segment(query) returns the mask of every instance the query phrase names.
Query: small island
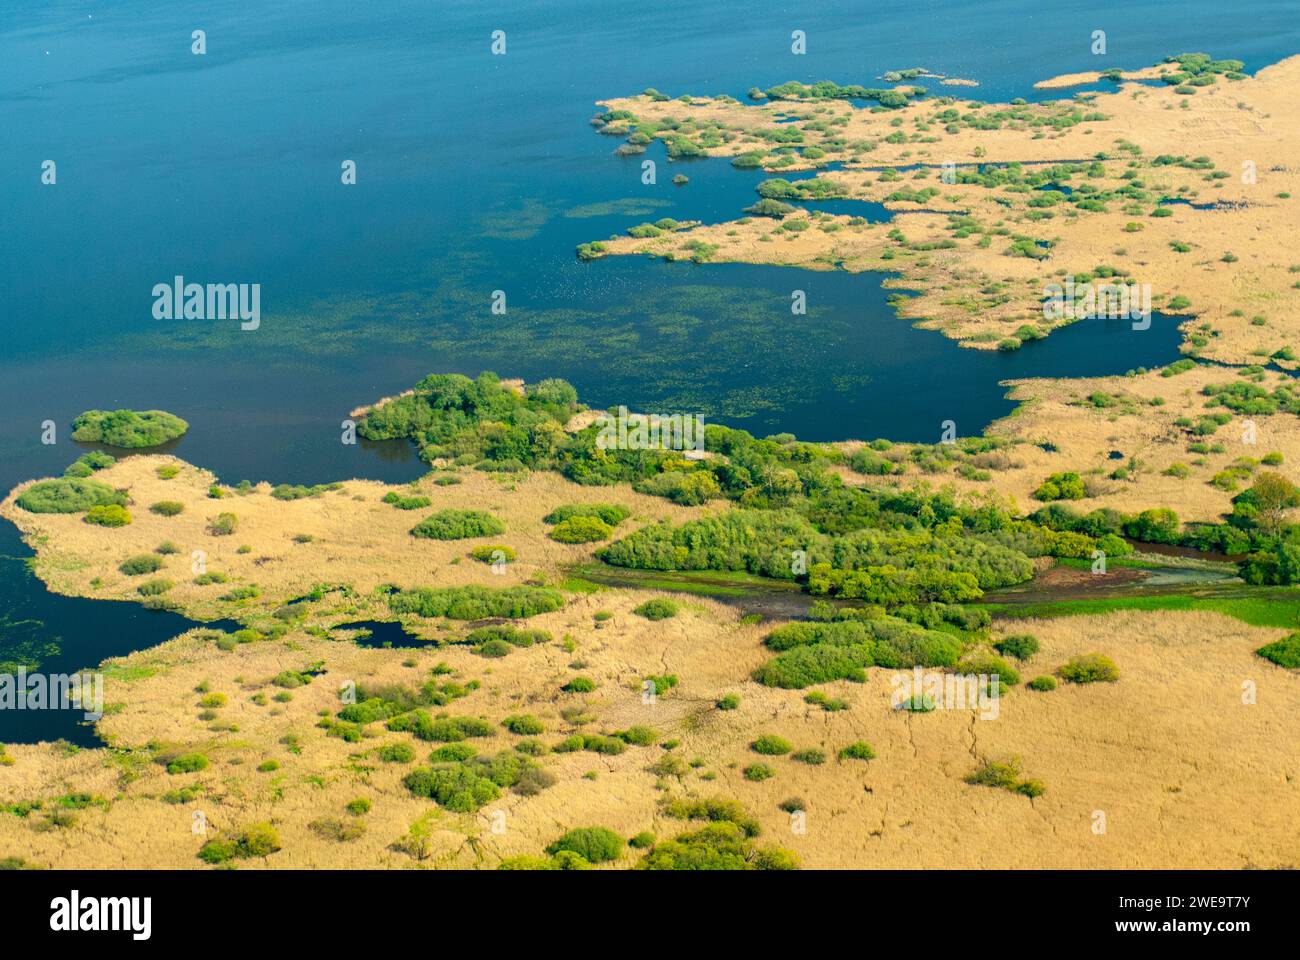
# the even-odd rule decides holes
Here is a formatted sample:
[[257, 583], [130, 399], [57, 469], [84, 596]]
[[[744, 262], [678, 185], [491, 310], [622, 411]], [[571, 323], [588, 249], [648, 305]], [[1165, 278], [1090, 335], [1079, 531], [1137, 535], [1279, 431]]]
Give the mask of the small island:
[[140, 449], [160, 446], [177, 439], [187, 432], [189, 425], [186, 421], [168, 412], [159, 410], [133, 411], [126, 408], [113, 411], [92, 410], [82, 413], [73, 423], [72, 439], [80, 442], [97, 443], [125, 449]]

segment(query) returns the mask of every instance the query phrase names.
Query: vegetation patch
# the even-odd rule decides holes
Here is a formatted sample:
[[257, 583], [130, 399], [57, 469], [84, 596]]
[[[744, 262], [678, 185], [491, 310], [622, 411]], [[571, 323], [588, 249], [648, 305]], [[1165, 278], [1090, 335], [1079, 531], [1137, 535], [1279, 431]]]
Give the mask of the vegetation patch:
[[658, 621], [676, 616], [679, 611], [679, 605], [674, 601], [667, 598], [653, 598], [634, 608], [633, 613], [652, 621]]
[[154, 554], [140, 554], [131, 557], [121, 563], [118, 568], [120, 572], [128, 576], [136, 576], [156, 572], [164, 566], [162, 558]]
[[623, 852], [624, 841], [619, 835], [604, 827], [589, 827], [570, 830], [546, 848], [546, 852], [553, 856], [561, 851], [567, 851], [580, 856], [589, 863], [599, 863], [617, 860]]
[[521, 785], [527, 771], [537, 768], [534, 762], [514, 751], [502, 751], [491, 757], [477, 757], [454, 763], [437, 763], [427, 768], [416, 769], [403, 778], [403, 782], [412, 795], [432, 800], [446, 809], [454, 812], [469, 813], [500, 797], [502, 790]]
[[426, 618], [441, 617], [457, 620], [476, 620], [496, 617], [513, 618], [524, 618], [561, 609], [564, 604], [563, 596], [555, 589], [525, 586], [494, 588], [471, 585], [463, 587], [437, 588], [421, 588], [391, 593], [388, 599], [389, 608], [396, 614], [412, 614]]
[[485, 545], [474, 547], [470, 552], [470, 557], [477, 561], [488, 564], [506, 564], [514, 562], [517, 558], [516, 550], [508, 546], [496, 544], [497, 545]]
[[1300, 633], [1294, 633], [1282, 639], [1266, 645], [1255, 651], [1258, 655], [1282, 667], [1289, 669], [1300, 669]]
[[761, 736], [750, 744], [751, 748], [754, 752], [764, 755], [784, 755], [790, 753], [793, 748], [792, 744], [783, 738], [775, 735], [768, 734]]
[[247, 859], [270, 856], [282, 848], [278, 832], [269, 823], [257, 823], [246, 827], [229, 837], [219, 837], [205, 843], [200, 849], [198, 857], [205, 862], [214, 865], [237, 859]]
[[1044, 788], [1041, 781], [1020, 778], [1020, 766], [1018, 758], [1012, 758], [1007, 761], [987, 761], [966, 777], [965, 782], [969, 784], [1003, 789], [1033, 798], [1042, 795]]
[[382, 502], [389, 504], [400, 510], [407, 510], [420, 509], [430, 506], [432, 502], [428, 496], [414, 495], [406, 496], [399, 494], [395, 491], [391, 491], [382, 498]]
[[122, 409], [114, 411], [91, 410], [83, 413], [74, 420], [72, 438], [80, 442], [97, 442], [116, 447], [135, 449], [157, 446], [179, 438], [188, 430], [188, 422], [162, 410], [138, 411]]
[[1090, 653], [1073, 657], [1059, 668], [1057, 672], [1060, 677], [1068, 682], [1079, 684], [1098, 682], [1116, 682], [1119, 677], [1119, 670], [1113, 660], [1106, 656], [1098, 653]]
[[446, 509], [434, 513], [424, 519], [411, 530], [411, 534], [417, 537], [441, 540], [453, 540], [496, 535], [504, 532], [504, 524], [487, 512], [474, 510]]
[[113, 528], [127, 525], [132, 522], [131, 514], [123, 507], [116, 504], [92, 506], [85, 514], [83, 521], [89, 524]]
[[69, 514], [85, 512], [96, 506], [125, 506], [128, 495], [101, 482], [82, 478], [62, 478], [42, 481], [33, 484], [16, 499], [17, 506], [29, 512]]

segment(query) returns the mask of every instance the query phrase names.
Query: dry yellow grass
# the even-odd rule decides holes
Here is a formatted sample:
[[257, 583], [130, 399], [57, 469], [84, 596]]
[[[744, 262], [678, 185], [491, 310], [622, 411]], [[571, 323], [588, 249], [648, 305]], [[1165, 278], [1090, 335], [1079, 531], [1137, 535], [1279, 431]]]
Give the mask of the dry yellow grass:
[[[1095, 83], [1102, 79], [1101, 71], [1084, 71], [1075, 73], [1063, 74], [1036, 82], [1033, 87], [1040, 89], [1061, 89]], [[1121, 71], [1121, 78], [1126, 81], [1155, 79], [1170, 71], [1169, 66], [1153, 66], [1134, 70]]]
[[[217, 479], [209, 472], [167, 456], [131, 456], [96, 474], [96, 479], [129, 492], [132, 524], [113, 530], [84, 523], [80, 515], [31, 514], [16, 506], [16, 498], [31, 484], [19, 484], [0, 505], [0, 515], [14, 522], [36, 552], [35, 571], [54, 592], [105, 599], [138, 600], [137, 585], [154, 577], [167, 577], [177, 585], [165, 595], [199, 620], [266, 612], [308, 592], [318, 583], [349, 584], [360, 596], [348, 604], [352, 613], [365, 613], [368, 593], [384, 582], [405, 587], [477, 583], [497, 587], [515, 585], [536, 577], [554, 578], [562, 566], [589, 557], [597, 544], [568, 546], [551, 540], [542, 518], [559, 505], [577, 502], [618, 502], [634, 511], [619, 532], [659, 518], [680, 521], [701, 512], [633, 492], [629, 487], [583, 487], [546, 471], [511, 476], [463, 470], [460, 484], [439, 487], [429, 477], [399, 488], [368, 480], [348, 480], [337, 490], [294, 501], [276, 500], [264, 482], [248, 493], [209, 498], [208, 489]], [[486, 510], [505, 523], [504, 534], [454, 541], [423, 540], [408, 533], [424, 516], [446, 508]], [[129, 577], [118, 571], [119, 564], [128, 557], [150, 552], [168, 539], [180, 548], [156, 575]], [[473, 546], [502, 544], [515, 548], [519, 558], [499, 573], [467, 557]], [[429, 496], [428, 508], [402, 511], [381, 501], [388, 491]], [[202, 550], [206, 570], [227, 575], [228, 582], [196, 586], [191, 553]], [[212, 536], [207, 527], [222, 512], [234, 513], [239, 523], [233, 535]], [[261, 594], [253, 600], [229, 603], [218, 598], [241, 585], [256, 585]], [[148, 506], [165, 499], [183, 503], [184, 512], [170, 518], [153, 514]], [[157, 466], [177, 464], [181, 472], [170, 481], [158, 478]], [[310, 542], [295, 542], [300, 534], [313, 538]]]
[[[1100, 649], [1121, 664], [1121, 682], [1038, 694], [1017, 687], [992, 721], [958, 710], [911, 716], [890, 709], [890, 673], [874, 669], [867, 683], [826, 685], [849, 709], [833, 713], [805, 702], [802, 692], [761, 688], [748, 677], [767, 656], [760, 639], [773, 625], [742, 624], [736, 610], [708, 600], [689, 602], [676, 618], [654, 624], [630, 613], [645, 593], [614, 590], [573, 597], [564, 609], [528, 621], [556, 639], [490, 661], [461, 646], [373, 650], [301, 631], [221, 651], [209, 632], [198, 631], [105, 665], [107, 714], [98, 728], [115, 749], [66, 754], [54, 745], [10, 746], [0, 773], [0, 801], [43, 803], [27, 817], [0, 814], [0, 853], [55, 867], [201, 867], [195, 853], [208, 837], [261, 821], [276, 826], [283, 850], [244, 867], [491, 867], [511, 854], [535, 853], [571, 826], [604, 825], [628, 836], [646, 829], [665, 836], [685, 827], [661, 815], [665, 795], [735, 796], [763, 823], [766, 840], [792, 849], [813, 867], [1284, 866], [1300, 859], [1294, 826], [1300, 688], [1294, 676], [1257, 658], [1252, 651], [1279, 634], [1210, 614], [1130, 614], [1015, 625], [1039, 635], [1044, 649], [1022, 673], [1049, 672], [1071, 655]], [[640, 521], [693, 513], [624, 489], [584, 490], [546, 473], [510, 481], [468, 472], [461, 486], [426, 488], [435, 506], [484, 507], [501, 516], [522, 559], [505, 578], [461, 558], [470, 544], [413, 540], [407, 532], [423, 511], [402, 512], [380, 502], [385, 486], [356, 480], [318, 498], [279, 502], [263, 487], [247, 495], [208, 500], [209, 474], [184, 464], [173, 481], [156, 477], [162, 457], [131, 457], [98, 475], [131, 492], [136, 522], [116, 531], [3, 506], [38, 552], [37, 573], [63, 591], [130, 600], [135, 583], [116, 572], [117, 563], [166, 539], [210, 548], [210, 565], [264, 589], [248, 616], [301, 594], [317, 581], [351, 582], [363, 596], [350, 611], [333, 599], [312, 605], [304, 623], [336, 623], [341, 613], [367, 610], [364, 594], [378, 582], [441, 585], [555, 576], [563, 562], [590, 554], [546, 539], [541, 517], [559, 503], [595, 498], [629, 503]], [[681, 776], [652, 773], [662, 747], [631, 747], [619, 757], [582, 752], [543, 758], [559, 782], [534, 798], [509, 794], [474, 815], [448, 813], [411, 796], [399, 781], [409, 766], [378, 761], [379, 745], [406, 739], [422, 758], [433, 747], [373, 725], [365, 742], [346, 743], [317, 726], [320, 713], [340, 710], [344, 684], [420, 686], [441, 661], [458, 681], [482, 685], [447, 711], [499, 721], [513, 712], [539, 716], [551, 745], [573, 730], [607, 733], [642, 723], [679, 742], [673, 754], [693, 764]], [[823, 766], [766, 758], [776, 776], [758, 784], [743, 777], [753, 739], [766, 732], [827, 754]], [[1048, 790], [1035, 800], [962, 782], [979, 761], [1012, 757]], [[344, 806], [360, 796], [373, 802], [362, 837], [345, 842], [321, 836], [313, 823], [352, 820]], [[1210, 372], [1197, 370], [1175, 378], [1143, 378], [1129, 386], [1175, 399], [1194, 395]], [[272, 677], [319, 662], [327, 671], [280, 703]], [[58, 796], [88, 792], [103, 802], [75, 812], [71, 825], [48, 826]], [[194, 750], [212, 761], [201, 773], [170, 776], [156, 758]], [[427, 858], [417, 859], [393, 847], [418, 820], [429, 825]], [[208, 515], [227, 508], [241, 517], [235, 536], [215, 539], [203, 531]], [[671, 673], [682, 682], [651, 705], [640, 698], [644, 677]], [[779, 804], [793, 796], [808, 800], [807, 830], [797, 834]], [[871, 762], [835, 760], [840, 748], [858, 739], [872, 743], [879, 757]], [[183, 585], [174, 590], [190, 613], [228, 608]], [[600, 684], [590, 696], [561, 693], [563, 683], [581, 673]], [[186, 504], [179, 518], [159, 518], [144, 507], [165, 498]], [[509, 748], [517, 738], [504, 732], [473, 744], [485, 753]], [[186, 783], [203, 786], [188, 802], [166, 803], [162, 795]], [[728, 692], [741, 695], [740, 709], [723, 713], [713, 705]], [[224, 694], [226, 703], [205, 714], [200, 691]], [[460, 633], [420, 622], [416, 634], [444, 638]], [[1258, 685], [1257, 704], [1240, 702], [1245, 681]], [[1105, 834], [1092, 832], [1097, 810], [1107, 818]], [[1061, 406], [1046, 426], [1083, 408]], [[207, 832], [192, 832], [197, 811]], [[595, 612], [613, 613], [599, 628]]]
[[[766, 841], [795, 850], [807, 867], [1281, 867], [1300, 863], [1294, 816], [1300, 796], [1300, 683], [1251, 651], [1279, 634], [1210, 614], [1120, 614], [1014, 625], [1038, 635], [1044, 648], [1022, 671], [1026, 678], [1050, 671], [1071, 655], [1099, 649], [1116, 659], [1121, 681], [1035, 693], [1018, 686], [1004, 699], [998, 719], [982, 720], [965, 710], [909, 716], [890, 709], [889, 671], [872, 670], [867, 684], [834, 683], [823, 689], [850, 704], [835, 714], [804, 702], [803, 692], [760, 688], [747, 675], [766, 655], [759, 642], [769, 627], [741, 624], [735, 611], [709, 601], [691, 603], [676, 618], [651, 624], [629, 612], [646, 595], [613, 590], [576, 599], [564, 610], [530, 620], [557, 639], [489, 662], [460, 647], [423, 651], [367, 649], [299, 634], [224, 651], [192, 634], [110, 664], [106, 700], [119, 705], [100, 725], [121, 752], [85, 751], [68, 758], [49, 745], [8, 747], [13, 765], [0, 767], [0, 798], [11, 804], [86, 791], [111, 802], [77, 812], [74, 825], [42, 830], [43, 813], [0, 815], [0, 852], [51, 867], [200, 867], [194, 811], [202, 812], [210, 833], [265, 821], [278, 829], [284, 849], [265, 860], [240, 861], [243, 868], [492, 867], [503, 857], [536, 852], [568, 828], [603, 824], [626, 836], [648, 829], [663, 837], [686, 827], [658, 812], [662, 796], [734, 796], [760, 820]], [[610, 732], [639, 722], [681, 742], [673, 753], [700, 766], [662, 779], [645, 769], [665, 751], [660, 747], [631, 747], [619, 757], [579, 753], [543, 757], [559, 783], [533, 798], [507, 795], [475, 814], [448, 814], [410, 796], [399, 780], [410, 766], [377, 761], [377, 746], [402, 739], [416, 746], [418, 762], [433, 746], [374, 726], [375, 737], [350, 745], [315, 727], [318, 711], [340, 709], [336, 688], [345, 681], [420, 684], [438, 660], [483, 685], [448, 711], [498, 720], [511, 713], [529, 712], [546, 722], [548, 744], [575, 728], [560, 716], [566, 705], [586, 704], [587, 732]], [[962, 782], [979, 761], [1015, 756], [1047, 792], [1035, 799]], [[358, 796], [372, 801], [364, 835], [348, 843], [324, 839], [309, 825], [322, 819], [350, 820], [344, 805]], [[828, 753], [824, 766], [756, 756], [747, 745], [764, 732]], [[283, 704], [251, 698], [277, 692], [270, 678], [316, 659], [329, 670]], [[206, 753], [213, 765], [198, 774], [168, 775], [145, 746], [151, 744]], [[419, 861], [390, 847], [424, 816], [431, 825], [429, 856]], [[682, 682], [654, 704], [643, 704], [638, 688], [646, 675], [676, 672]], [[229, 697], [216, 712], [223, 731], [200, 719], [198, 685]], [[778, 804], [794, 795], [807, 800], [807, 832], [797, 834]], [[874, 745], [876, 760], [837, 762], [837, 750], [858, 739]], [[578, 672], [601, 684], [591, 695], [562, 694], [558, 687]], [[193, 782], [204, 792], [188, 804], [162, 803], [163, 792]], [[775, 769], [774, 778], [753, 784], [740, 771], [758, 759]], [[518, 739], [503, 732], [493, 739], [470, 741], [484, 753], [507, 748]], [[712, 704], [727, 692], [741, 695], [737, 711], [717, 711]], [[1256, 685], [1256, 704], [1241, 702], [1246, 681]], [[595, 630], [593, 613], [612, 611], [607, 627]], [[281, 764], [275, 772], [256, 771], [267, 758]], [[1098, 810], [1105, 816], [1105, 833], [1094, 833]], [[571, 654], [559, 642], [568, 633], [577, 645]], [[282, 741], [297, 736], [298, 754]]]
[[[847, 483], [909, 487], [921, 481], [947, 485], [964, 494], [983, 495], [992, 487], [1027, 513], [1040, 505], [1031, 494], [1054, 472], [1075, 471], [1086, 479], [1090, 497], [1070, 504], [1084, 513], [1102, 506], [1132, 513], [1155, 507], [1171, 507], [1183, 520], [1215, 522], [1232, 513], [1232, 498], [1253, 481], [1244, 475], [1228, 490], [1211, 482], [1216, 475], [1245, 458], [1257, 462], [1270, 452], [1283, 454], [1281, 466], [1256, 465], [1254, 471], [1276, 469], [1290, 476], [1300, 458], [1300, 421], [1290, 413], [1253, 416], [1236, 415], [1212, 435], [1202, 437], [1175, 423], [1182, 418], [1193, 421], [1225, 407], [1207, 407], [1203, 388], [1241, 381], [1234, 370], [1205, 365], [1165, 378], [1157, 370], [1138, 375], [1080, 379], [1039, 379], [1012, 381], [1010, 396], [1021, 404], [1012, 415], [989, 426], [985, 434], [1019, 441], [998, 458], [1002, 465], [989, 471], [990, 479], [966, 479], [952, 471], [930, 476], [910, 466], [906, 473], [864, 478], [846, 467], [840, 472]], [[1259, 386], [1271, 390], [1292, 380], [1277, 372], [1260, 372]], [[1100, 393], [1117, 400], [1114, 406], [1099, 406], [1089, 399]], [[1187, 476], [1170, 475], [1166, 471], [1177, 463], [1188, 468]], [[901, 444], [890, 454], [903, 460], [912, 446]], [[1216, 449], [1197, 454], [1188, 448], [1197, 441]], [[1127, 480], [1108, 479], [1120, 466], [1130, 471]], [[861, 442], [837, 444], [850, 454]]]

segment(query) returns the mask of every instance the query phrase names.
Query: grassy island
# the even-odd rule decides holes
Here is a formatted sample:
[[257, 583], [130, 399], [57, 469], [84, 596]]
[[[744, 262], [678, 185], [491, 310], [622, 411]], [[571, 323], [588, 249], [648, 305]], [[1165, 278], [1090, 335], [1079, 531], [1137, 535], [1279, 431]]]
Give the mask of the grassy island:
[[122, 409], [113, 411], [93, 410], [83, 413], [74, 420], [72, 438], [81, 442], [96, 442], [115, 447], [137, 449], [159, 446], [179, 438], [187, 432], [189, 426], [186, 421], [167, 412], [159, 410], [137, 411]]

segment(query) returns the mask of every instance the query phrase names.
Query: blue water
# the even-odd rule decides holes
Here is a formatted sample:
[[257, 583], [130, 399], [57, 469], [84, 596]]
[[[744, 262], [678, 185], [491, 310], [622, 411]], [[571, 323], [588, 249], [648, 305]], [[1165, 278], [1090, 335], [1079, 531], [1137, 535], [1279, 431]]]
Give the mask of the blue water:
[[[81, 450], [65, 438], [69, 421], [88, 407], [162, 407], [193, 424], [173, 452], [234, 479], [315, 482], [351, 476], [403, 481], [421, 472], [408, 445], [340, 445], [338, 424], [354, 406], [401, 390], [431, 370], [568, 377], [592, 405], [694, 412], [762, 434], [788, 430], [808, 439], [881, 436], [930, 441], [948, 418], [966, 435], [1010, 411], [1001, 378], [1098, 374], [1167, 362], [1177, 356], [1174, 322], [1161, 317], [1144, 333], [1102, 321], [1082, 322], [1007, 356], [961, 349], [935, 332], [914, 330], [887, 306], [878, 275], [625, 259], [578, 263], [574, 246], [662, 217], [715, 221], [738, 216], [764, 175], [715, 160], [668, 164], [657, 144], [658, 184], [640, 185], [640, 158], [619, 158], [588, 122], [599, 99], [655, 87], [670, 94], [735, 94], [793, 79], [872, 84], [883, 70], [917, 65], [981, 82], [979, 89], [933, 87], [968, 99], [1050, 98], [1031, 83], [1054, 73], [1149, 64], [1168, 54], [1201, 49], [1257, 68], [1300, 50], [1295, 4], [1180, 2], [876, 2], [617, 3], [575, 0], [509, 3], [199, 0], [179, 6], [134, 0], [0, 6], [0, 354], [0, 490], [28, 477], [59, 473]], [[56, 639], [66, 662], [80, 665], [156, 642], [184, 625], [134, 606], [52, 597], [14, 560], [0, 562], [0, 646]], [[231, 321], [154, 321], [150, 289], [180, 273], [193, 281], [261, 283], [263, 327], [245, 334]], [[0, 555], [28, 555], [8, 526], [0, 534]], [[789, 315], [791, 290], [808, 292], [808, 317]], [[1108, 56], [1089, 54], [1092, 30], [1108, 31]], [[807, 32], [808, 55], [790, 55], [789, 32]], [[507, 31], [507, 56], [489, 55], [492, 30]], [[64, 430], [53, 447], [38, 442], [47, 418]], [[339, 184], [341, 161], [358, 163], [357, 186]], [[507, 291], [508, 315], [489, 313], [492, 290]], [[207, 31], [207, 55], [190, 54], [191, 30]], [[40, 184], [41, 162], [57, 161], [58, 185]], [[0, 725], [0, 742], [31, 734]], [[885, 212], [863, 203], [860, 214], [879, 221]], [[36, 639], [11, 625], [32, 620]]]
[[375, 648], [399, 648], [426, 649], [430, 647], [431, 643], [406, 630], [400, 623], [392, 621], [357, 621], [336, 625], [336, 630], [351, 630], [368, 631], [368, 635], [355, 637], [355, 642], [360, 646]]
[[[136, 603], [102, 601], [51, 594], [26, 568], [24, 558], [32, 555], [10, 523], [0, 525], [0, 661], [25, 661], [35, 653], [41, 674], [71, 675], [94, 670], [105, 659], [156, 646], [199, 624], [173, 612], [147, 609]], [[0, 710], [0, 743], [21, 743], [61, 739], [82, 746], [99, 746], [103, 743], [80, 709]], [[238, 623], [217, 621], [207, 625], [219, 629], [238, 629]], [[12, 662], [0, 671], [12, 674], [16, 665]], [[111, 691], [106, 691], [105, 703], [110, 702]]]

